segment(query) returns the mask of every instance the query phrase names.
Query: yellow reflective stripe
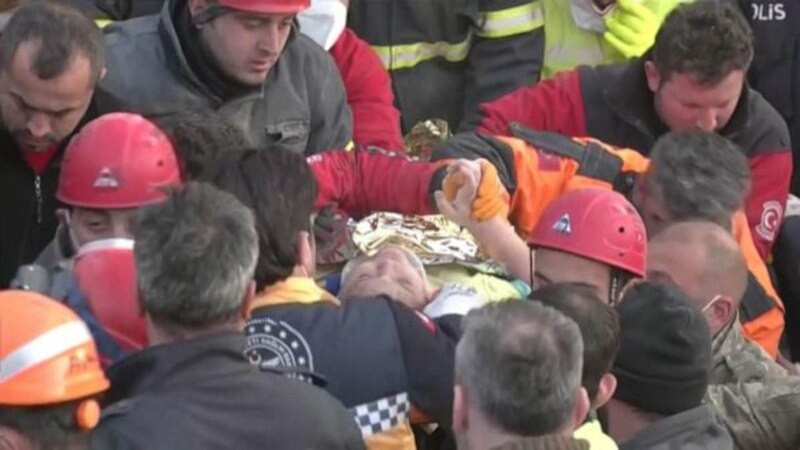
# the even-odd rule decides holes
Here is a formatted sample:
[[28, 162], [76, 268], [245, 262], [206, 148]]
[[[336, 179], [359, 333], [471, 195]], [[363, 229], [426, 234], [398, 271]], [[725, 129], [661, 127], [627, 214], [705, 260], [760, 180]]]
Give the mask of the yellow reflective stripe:
[[459, 62], [466, 59], [470, 48], [471, 36], [468, 36], [466, 40], [462, 42], [454, 44], [446, 42], [436, 42], [430, 43], [426, 42], [411, 44], [391, 46], [374, 46], [372, 47], [379, 57], [385, 69], [390, 71], [394, 70], [410, 68], [415, 66], [423, 62], [436, 58], [442, 58], [450, 62]]
[[497, 11], [481, 13], [481, 26], [478, 28], [477, 35], [484, 38], [502, 38], [533, 31], [544, 26], [544, 12], [540, 1], [537, 0], [524, 5]]
[[107, 19], [97, 19], [96, 18], [95, 23], [98, 27], [102, 29], [114, 22], [113, 20]]

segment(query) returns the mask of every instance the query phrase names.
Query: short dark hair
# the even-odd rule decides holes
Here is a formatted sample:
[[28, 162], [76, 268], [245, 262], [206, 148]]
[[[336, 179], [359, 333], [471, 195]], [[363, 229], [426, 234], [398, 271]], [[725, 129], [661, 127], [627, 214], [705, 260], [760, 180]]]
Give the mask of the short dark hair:
[[579, 328], [573, 321], [556, 310], [537, 302], [508, 300], [472, 310], [463, 321], [464, 332], [456, 351], [456, 383], [467, 389], [475, 400], [476, 405], [490, 422], [504, 431], [523, 436], [536, 436], [554, 433], [568, 421], [573, 411], [581, 382], [583, 343]]
[[79, 404], [82, 400], [70, 402], [39, 406], [14, 406], [0, 405], [0, 426], [12, 429], [31, 440], [34, 449], [67, 450], [77, 443], [88, 443], [88, 433], [80, 430], [75, 422], [75, 413]]
[[40, 79], [48, 80], [62, 75], [78, 52], [89, 59], [93, 81], [98, 81], [105, 66], [105, 50], [102, 33], [91, 19], [73, 7], [60, 1], [31, 0], [24, 3], [14, 14], [0, 37], [0, 65], [6, 69], [13, 59], [20, 45], [26, 42], [34, 41], [39, 43], [31, 69]]
[[257, 257], [257, 239], [251, 212], [231, 195], [206, 184], [190, 182], [182, 188], [173, 190], [165, 202], [143, 209], [135, 233], [136, 244], [134, 248], [138, 282], [144, 308], [153, 321], [162, 326], [197, 329], [231, 321], [241, 313], [242, 304], [252, 281]]
[[736, 70], [747, 71], [753, 58], [753, 36], [750, 27], [734, 2], [699, 1], [695, 3], [680, 5], [668, 16], [658, 32], [652, 51], [652, 61], [665, 81], [674, 73], [691, 74], [696, 77], [696, 81], [704, 85], [714, 85]]
[[193, 110], [173, 113], [153, 118], [155, 123], [170, 137], [180, 163], [182, 174], [186, 180], [198, 178], [208, 165], [212, 164], [226, 152], [246, 147], [246, 140], [242, 131], [228, 122], [224, 116], [212, 110]]
[[298, 261], [296, 246], [299, 232], [310, 230], [310, 220], [317, 194], [316, 180], [304, 157], [296, 153], [275, 149], [271, 150], [242, 150], [223, 156], [202, 178], [231, 193], [254, 212], [255, 218], [259, 252], [255, 276], [256, 283], [259, 290], [289, 277]]
[[611, 367], [619, 349], [619, 336], [620, 332], [618, 315], [614, 309], [599, 298], [595, 287], [584, 283], [557, 283], [538, 289], [532, 293], [531, 298], [557, 310], [574, 321], [580, 329], [584, 342], [582, 385], [587, 391], [591, 400], [594, 401], [597, 395], [601, 378], [611, 371]]
[[651, 159], [651, 167], [647, 183], [655, 183], [663, 194], [665, 205], [674, 221], [699, 220], [708, 220], [730, 230], [733, 213], [741, 207], [748, 192], [750, 184], [750, 171], [744, 152], [733, 142], [715, 133], [700, 131], [690, 132], [669, 132], [657, 140], [650, 155]]

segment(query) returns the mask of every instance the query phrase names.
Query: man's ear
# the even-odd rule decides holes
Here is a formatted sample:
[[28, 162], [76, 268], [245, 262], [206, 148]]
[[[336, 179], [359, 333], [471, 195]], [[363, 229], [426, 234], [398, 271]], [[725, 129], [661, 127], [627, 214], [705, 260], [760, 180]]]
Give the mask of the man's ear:
[[299, 231], [296, 242], [297, 266], [301, 270], [301, 274], [308, 277], [313, 276], [315, 265], [315, 253], [313, 249], [311, 240], [312, 238], [310, 233], [306, 231]]
[[652, 61], [646, 61], [644, 65], [645, 74], [647, 81], [648, 87], [653, 93], [657, 92], [661, 84], [661, 77], [659, 72], [655, 65]]
[[452, 426], [453, 431], [457, 433], [464, 433], [467, 429], [469, 425], [469, 418], [468, 409], [469, 403], [468, 395], [461, 385], [456, 384], [454, 388], [453, 415]]
[[589, 413], [591, 406], [586, 389], [581, 386], [576, 395], [576, 399], [572, 422], [572, 428], [568, 431], [572, 432], [581, 426]]
[[603, 406], [612, 398], [617, 386], [617, 379], [612, 373], [606, 373], [601, 379], [599, 383], [596, 398], [592, 399], [593, 403], [592, 406], [594, 409], [598, 409]]
[[256, 285], [255, 281], [251, 281], [248, 285], [244, 298], [242, 302], [241, 312], [241, 318], [245, 321], [249, 319], [250, 313], [250, 308], [255, 298], [256, 294]]
[[736, 312], [735, 302], [729, 297], [725, 296], [719, 296], [708, 308], [705, 314], [712, 332], [714, 334], [727, 325], [733, 318]]

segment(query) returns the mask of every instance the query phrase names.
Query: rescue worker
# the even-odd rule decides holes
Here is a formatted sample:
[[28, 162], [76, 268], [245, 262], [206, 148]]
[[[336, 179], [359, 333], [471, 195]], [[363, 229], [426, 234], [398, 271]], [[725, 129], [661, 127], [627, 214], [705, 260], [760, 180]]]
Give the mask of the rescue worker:
[[316, 185], [311, 170], [302, 158], [288, 152], [267, 152], [251, 150], [221, 161], [207, 179], [235, 195], [255, 213], [259, 238], [259, 253], [255, 273], [257, 295], [249, 309], [250, 317], [245, 329], [247, 340], [245, 354], [264, 371], [281, 368], [295, 372], [298, 377], [321, 385], [348, 407], [370, 448], [414, 448], [414, 439], [409, 424], [433, 421], [448, 430], [452, 415], [454, 347], [457, 336], [445, 334], [431, 319], [385, 296], [357, 299], [341, 302], [317, 286], [313, 279], [315, 260], [311, 234], [311, 216], [316, 195]]
[[97, 424], [100, 417], [100, 407], [96, 400], [110, 385], [101, 369], [97, 353], [89, 331], [74, 313], [57, 302], [35, 293], [20, 291], [1, 291], [0, 296], [0, 382], [0, 443], [4, 450], [88, 450], [89, 433]]
[[528, 0], [464, 0], [456, 2], [448, 0], [414, 1], [382, 0], [350, 0], [347, 25], [360, 37], [370, 44], [391, 76], [397, 107], [401, 111], [402, 129], [407, 134], [417, 122], [436, 118], [444, 120], [455, 130], [464, 116], [477, 113], [478, 105], [537, 79], [542, 57], [532, 50], [540, 46], [544, 36], [536, 30], [542, 26], [541, 17], [535, 15], [535, 2]]
[[70, 142], [65, 152], [56, 197], [65, 207], [57, 211], [60, 222], [56, 237], [37, 259], [35, 263], [51, 271], [70, 268], [71, 259], [82, 246], [93, 241], [114, 238], [132, 238], [137, 213], [141, 207], [162, 201], [165, 197], [164, 188], [181, 184], [181, 177], [175, 152], [169, 138], [153, 123], [139, 115], [127, 113], [112, 113], [100, 117], [87, 124]]
[[706, 402], [713, 406], [728, 429], [737, 448], [795, 449], [800, 447], [800, 431], [797, 426], [800, 415], [800, 377], [790, 374], [756, 345], [744, 338], [739, 321], [739, 305], [746, 290], [747, 270], [741, 252], [729, 232], [714, 224], [706, 222], [687, 222], [673, 225], [651, 239], [651, 251], [648, 258], [648, 278], [674, 283], [686, 292], [690, 300], [702, 311], [713, 335], [713, 364]]
[[535, 289], [555, 283], [572, 282], [584, 282], [593, 286], [603, 301], [613, 304], [619, 300], [623, 288], [630, 280], [644, 277], [647, 240], [644, 223], [634, 207], [621, 195], [612, 191], [596, 188], [581, 188], [571, 190], [549, 203], [544, 209], [532, 233], [528, 235], [528, 246], [515, 232], [504, 218], [497, 216], [481, 222], [470, 219], [471, 210], [462, 206], [469, 203], [457, 198], [453, 203], [442, 198], [438, 205], [445, 216], [468, 229], [490, 257], [501, 264], [511, 275], [527, 282]]
[[165, 201], [144, 210], [136, 234], [135, 258], [141, 303], [147, 318], [149, 347], [122, 360], [107, 370], [112, 387], [105, 400], [109, 403], [92, 438], [92, 448], [106, 450], [140, 448], [159, 450], [189, 448], [196, 449], [260, 449], [264, 446], [285, 449], [364, 449], [363, 442], [346, 409], [328, 394], [310, 385], [289, 379], [279, 372], [261, 373], [250, 365], [242, 353], [244, 343], [243, 324], [254, 292], [252, 280], [258, 252], [258, 240], [251, 212], [231, 195], [204, 184], [189, 183], [183, 189], [175, 190]]
[[84, 124], [104, 113], [121, 109], [119, 102], [96, 85], [105, 72], [102, 37], [91, 21], [71, 7], [51, 2], [29, 2], [19, 7], [0, 38], [0, 142], [0, 189], [5, 193], [0, 200], [0, 280], [0, 288], [7, 287], [19, 265], [31, 263], [52, 239], [58, 224], [55, 211], [59, 206], [54, 194], [61, 166], [61, 161], [68, 138]]
[[768, 255], [781, 224], [791, 173], [791, 157], [789, 136], [785, 123], [772, 106], [746, 84], [744, 78], [753, 57], [752, 33], [736, 7], [708, 1], [679, 6], [666, 20], [657, 36], [652, 52], [624, 64], [591, 68], [580, 68], [527, 88], [523, 88], [483, 107], [484, 120], [478, 130], [494, 135], [512, 135], [511, 124], [517, 122], [532, 129], [552, 131], [571, 136], [591, 136], [609, 144], [634, 149], [648, 156], [657, 138], [670, 130], [679, 131], [698, 129], [716, 132], [732, 140], [748, 158], [752, 175], [752, 186], [745, 209], [755, 245], [763, 259]]
[[[537, 76], [519, 85], [531, 85], [541, 80], [549, 79], [559, 73], [572, 70], [579, 66], [592, 66], [622, 62], [630, 58], [643, 56], [653, 44], [657, 32], [668, 13], [684, 0], [535, 0], [533, 16], [539, 18], [541, 24], [536, 32], [544, 36], [532, 50], [541, 64]], [[476, 110], [462, 121], [460, 129], [466, 131], [474, 129], [481, 121], [480, 111]]]
[[311, 0], [311, 6], [298, 15], [299, 30], [317, 43], [330, 53], [340, 73], [347, 95], [347, 102], [353, 114], [353, 142], [358, 145], [373, 146], [395, 151], [404, 151], [403, 138], [400, 127], [400, 113], [395, 107], [391, 81], [388, 73], [375, 53], [366, 42], [357, 36], [355, 32], [346, 26], [348, 0]]
[[[796, 88], [800, 63], [800, 54], [797, 50], [800, 39], [800, 3], [783, 0], [738, 0], [739, 4], [753, 31], [754, 37], [754, 59], [748, 75], [749, 84], [764, 96], [786, 121], [789, 127], [793, 151], [793, 163], [796, 168], [800, 160], [800, 89]], [[796, 213], [790, 214], [791, 209], [787, 204], [785, 220], [780, 229], [773, 253], [773, 265], [779, 290], [784, 298], [796, 298], [800, 293], [800, 263], [796, 257], [800, 244], [800, 218]], [[795, 361], [800, 360], [800, 327], [790, 327], [787, 331], [787, 340]], [[800, 323], [800, 309], [792, 301], [786, 304], [787, 323]], [[793, 172], [790, 190], [795, 196], [800, 195], [800, 169]], [[797, 202], [796, 198], [788, 202]]]
[[242, 130], [249, 144], [257, 148], [283, 149], [309, 155], [330, 149], [345, 148], [352, 138], [352, 120], [341, 79], [329, 55], [308, 38], [296, 32], [294, 22], [297, 14], [309, 6], [309, 0], [168, 0], [159, 14], [111, 25], [105, 30], [110, 72], [102, 85], [129, 103], [134, 111], [149, 116], [157, 116], [180, 111], [209, 108], [220, 112], [229, 122]]
[[[166, 197], [165, 188], [181, 184], [181, 176], [173, 147], [169, 139], [156, 125], [139, 115], [127, 113], [111, 113], [89, 122], [70, 142], [64, 154], [56, 198], [65, 206], [57, 211], [61, 223], [54, 239], [33, 264], [21, 267], [13, 283], [15, 287], [39, 292], [64, 302], [76, 311], [88, 325], [98, 346], [104, 366], [120, 359], [128, 353], [143, 348], [147, 342], [144, 335], [144, 325], [132, 282], [135, 278], [132, 262], [133, 233], [139, 211], [142, 207], [163, 201]], [[109, 298], [108, 292], [116, 293]]]
[[[749, 176], [746, 159], [730, 141], [713, 133], [699, 132], [665, 134], [657, 141], [652, 153], [652, 162], [634, 150], [615, 149], [593, 140], [574, 140], [550, 133], [536, 132], [515, 125], [516, 138], [494, 138], [473, 134], [457, 135], [434, 154], [434, 159], [483, 158], [494, 164], [481, 163], [479, 182], [467, 177], [472, 184], [458, 199], [459, 183], [455, 178], [439, 197], [439, 208], [447, 214], [447, 202], [454, 202], [455, 210], [449, 214], [467, 226], [495, 259], [513, 263], [519, 277], [531, 273], [530, 258], [522, 242], [502, 218], [507, 216], [519, 235], [527, 238], [538, 225], [543, 211], [555, 198], [572, 189], [592, 186], [616, 190], [628, 197], [641, 214], [650, 236], [672, 223], [684, 220], [708, 220], [731, 229], [745, 256], [751, 275], [749, 292], [742, 305], [742, 319], [746, 336], [756, 341], [773, 357], [777, 355], [778, 343], [784, 328], [783, 306], [771, 283], [766, 266], [755, 250], [744, 215], [739, 211], [749, 184]], [[495, 182], [498, 172], [501, 183]], [[497, 247], [493, 256], [490, 247]], [[476, 197], [473, 186], [478, 186]], [[473, 195], [465, 193], [472, 188]]]

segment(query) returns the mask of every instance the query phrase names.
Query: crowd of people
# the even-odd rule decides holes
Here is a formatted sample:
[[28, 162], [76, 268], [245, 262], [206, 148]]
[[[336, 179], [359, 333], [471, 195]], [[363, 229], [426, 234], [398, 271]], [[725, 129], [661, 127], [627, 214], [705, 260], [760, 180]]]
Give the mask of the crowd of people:
[[800, 98], [797, 79], [800, 5], [783, 0], [0, 0], [0, 268], [0, 450], [263, 449], [526, 450], [800, 449], [800, 313], [800, 184], [791, 169], [800, 154]]

